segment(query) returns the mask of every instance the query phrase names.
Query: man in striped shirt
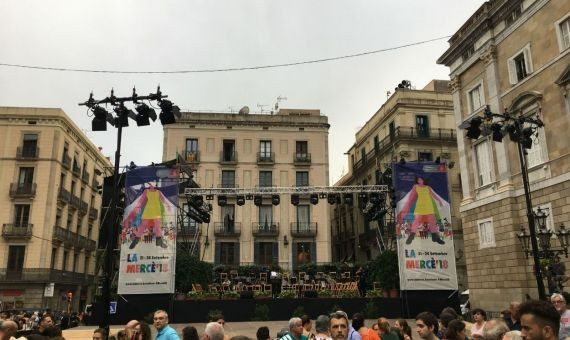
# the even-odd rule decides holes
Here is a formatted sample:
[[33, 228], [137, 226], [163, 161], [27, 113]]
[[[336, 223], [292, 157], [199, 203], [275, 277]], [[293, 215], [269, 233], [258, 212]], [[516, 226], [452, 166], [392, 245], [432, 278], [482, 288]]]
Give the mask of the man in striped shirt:
[[308, 340], [308, 338], [302, 334], [303, 332], [302, 320], [298, 317], [294, 317], [289, 320], [289, 332], [280, 339], [281, 340]]

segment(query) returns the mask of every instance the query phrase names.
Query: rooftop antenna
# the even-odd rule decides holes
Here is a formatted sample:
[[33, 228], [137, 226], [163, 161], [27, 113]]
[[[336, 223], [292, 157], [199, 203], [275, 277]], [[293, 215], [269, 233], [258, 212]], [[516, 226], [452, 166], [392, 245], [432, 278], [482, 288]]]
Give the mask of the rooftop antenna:
[[387, 90], [389, 91], [386, 91], [387, 99], [389, 99], [391, 95], [391, 91]]
[[287, 100], [287, 97], [283, 97], [279, 96], [277, 98], [277, 103], [275, 103], [275, 111], [279, 110], [279, 103], [281, 103], [283, 101]]
[[261, 113], [264, 113], [264, 107], [265, 107], [270, 105], [264, 104], [257, 104], [257, 106], [260, 110]]

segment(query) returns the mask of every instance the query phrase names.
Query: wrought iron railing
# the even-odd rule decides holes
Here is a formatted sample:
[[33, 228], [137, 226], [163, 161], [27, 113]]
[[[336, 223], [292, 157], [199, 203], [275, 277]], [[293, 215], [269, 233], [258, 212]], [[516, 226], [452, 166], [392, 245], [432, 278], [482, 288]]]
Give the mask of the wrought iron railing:
[[32, 236], [33, 224], [27, 224], [17, 223], [15, 224], [3, 224], [2, 231], [2, 236], [5, 238], [29, 238]]
[[252, 222], [252, 234], [255, 236], [278, 236], [279, 234], [279, 223], [277, 222]]
[[296, 237], [312, 237], [316, 236], [317, 232], [317, 222], [291, 222], [291, 226], [290, 233], [291, 231], [291, 236]]
[[10, 197], [15, 198], [20, 198], [31, 197], [35, 196], [36, 190], [36, 183], [11, 183], [10, 188]]

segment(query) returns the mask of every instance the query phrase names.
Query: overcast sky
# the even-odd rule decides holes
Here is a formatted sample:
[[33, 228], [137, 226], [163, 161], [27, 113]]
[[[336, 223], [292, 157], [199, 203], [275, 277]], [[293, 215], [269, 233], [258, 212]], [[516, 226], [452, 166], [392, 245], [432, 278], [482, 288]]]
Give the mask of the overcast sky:
[[[349, 0], [345, 1], [329, 0], [206, 0], [200, 1], [148, 0], [1, 0], [0, 5], [0, 63], [97, 70], [148, 71], [199, 70], [277, 64], [340, 56], [398, 46], [453, 34], [484, 1], [480, 0]], [[267, 110], [274, 105], [278, 96], [288, 98], [279, 105], [284, 108], [320, 109], [329, 119], [330, 180], [333, 185], [347, 169], [346, 152], [355, 141], [355, 133], [386, 100], [386, 91], [391, 90], [404, 78], [420, 89], [432, 79], [448, 79], [448, 69], [435, 63], [448, 46], [447, 39], [422, 45], [355, 58], [283, 68], [216, 73], [164, 74], [142, 74], [132, 75], [47, 71], [0, 66], [0, 106], [39, 107], [58, 107], [63, 109], [97, 146], [102, 146], [104, 155], [113, 156], [116, 134], [111, 128], [106, 132], [92, 132], [86, 109], [76, 104], [86, 100], [92, 90], [97, 99], [106, 97], [113, 87], [117, 96], [129, 96], [134, 85], [140, 96], [155, 91], [159, 82], [164, 93], [184, 110], [237, 110], [246, 105], [255, 113], [261, 104]], [[133, 122], [124, 132], [121, 165], [133, 161], [140, 166], [162, 158], [162, 126], [157, 122], [148, 127], [137, 128]]]

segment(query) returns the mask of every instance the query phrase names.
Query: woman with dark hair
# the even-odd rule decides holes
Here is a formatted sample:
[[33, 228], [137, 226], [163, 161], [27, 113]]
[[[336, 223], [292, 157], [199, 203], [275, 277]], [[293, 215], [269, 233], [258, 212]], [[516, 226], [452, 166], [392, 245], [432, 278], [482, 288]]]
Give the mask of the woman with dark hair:
[[454, 320], [450, 321], [445, 332], [445, 339], [448, 340], [464, 340], [466, 339], [465, 330], [465, 323], [459, 320]]
[[315, 338], [315, 334], [311, 332], [312, 326], [312, 321], [309, 315], [303, 315], [301, 318], [302, 325], [303, 329], [303, 333], [301, 333], [309, 339], [311, 339]]
[[362, 339], [363, 340], [379, 340], [379, 336], [378, 332], [372, 329], [370, 329], [364, 326], [364, 318], [363, 314], [359, 313], [355, 313], [352, 318], [352, 326], [360, 335]]
[[483, 336], [483, 329], [486, 323], [486, 319], [487, 319], [485, 311], [479, 308], [476, 308], [472, 310], [472, 313], [474, 321], [474, 322], [471, 328], [471, 336], [474, 338], [482, 338]]
[[412, 340], [412, 332], [411, 327], [410, 327], [405, 319], [400, 319], [396, 320], [393, 326], [393, 328], [397, 329], [402, 335], [404, 340]]
[[151, 330], [149, 326], [146, 322], [142, 321], [137, 325], [137, 332], [135, 340], [150, 340], [152, 339], [151, 334]]
[[182, 340], [199, 340], [199, 338], [198, 333], [196, 328], [192, 326], [188, 326], [182, 329]]

